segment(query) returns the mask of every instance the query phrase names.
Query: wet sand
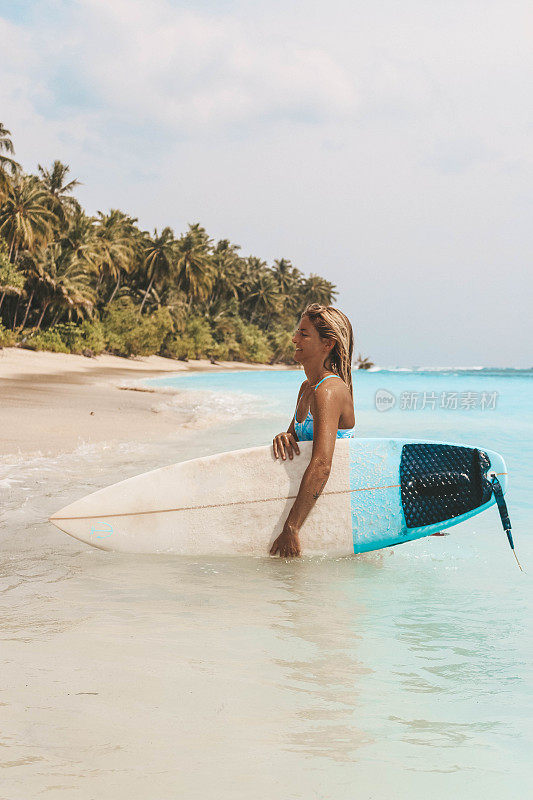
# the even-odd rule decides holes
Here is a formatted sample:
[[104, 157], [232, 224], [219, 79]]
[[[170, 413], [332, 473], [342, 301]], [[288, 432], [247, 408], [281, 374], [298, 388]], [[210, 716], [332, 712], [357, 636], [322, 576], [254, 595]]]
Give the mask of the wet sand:
[[215, 366], [206, 360], [183, 362], [156, 356], [128, 359], [105, 354], [94, 358], [68, 354], [30, 351], [17, 348], [0, 349], [0, 456], [12, 453], [52, 455], [70, 451], [82, 444], [104, 441], [131, 441], [142, 442], [179, 437], [181, 432], [179, 416], [159, 411], [153, 393], [141, 391], [124, 391], [120, 387], [146, 377], [194, 371], [216, 371], [260, 369], [287, 369], [282, 365], [271, 366], [236, 362], [219, 362]]

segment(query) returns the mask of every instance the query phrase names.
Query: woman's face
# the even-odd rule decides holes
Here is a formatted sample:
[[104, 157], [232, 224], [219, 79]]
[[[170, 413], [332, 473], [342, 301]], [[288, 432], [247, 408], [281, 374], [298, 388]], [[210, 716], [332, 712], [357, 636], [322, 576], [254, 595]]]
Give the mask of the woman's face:
[[321, 339], [317, 330], [308, 317], [304, 316], [301, 319], [292, 339], [295, 346], [294, 358], [298, 363], [303, 363], [317, 359], [322, 359], [327, 355], [328, 349], [326, 342]]

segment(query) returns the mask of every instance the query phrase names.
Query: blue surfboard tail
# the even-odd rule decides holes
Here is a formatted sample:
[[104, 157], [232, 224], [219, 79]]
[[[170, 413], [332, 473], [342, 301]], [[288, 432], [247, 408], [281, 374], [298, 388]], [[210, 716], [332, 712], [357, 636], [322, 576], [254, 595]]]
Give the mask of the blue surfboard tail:
[[[357, 490], [352, 495], [352, 516], [354, 540], [354, 552], [359, 553], [391, 546], [431, 535], [458, 524], [480, 513], [496, 503], [492, 481], [494, 475], [500, 483], [503, 497], [508, 485], [507, 467], [501, 455], [495, 451], [450, 443], [397, 440], [390, 440], [389, 448], [396, 446], [394, 455], [391, 449], [385, 461], [392, 467], [386, 475], [382, 473], [374, 497], [366, 500], [367, 509], [375, 503], [376, 513], [371, 520], [373, 530], [366, 532], [359, 523], [363, 512], [361, 499]], [[391, 464], [396, 459], [396, 474]], [[354, 477], [352, 489], [357, 488]]]

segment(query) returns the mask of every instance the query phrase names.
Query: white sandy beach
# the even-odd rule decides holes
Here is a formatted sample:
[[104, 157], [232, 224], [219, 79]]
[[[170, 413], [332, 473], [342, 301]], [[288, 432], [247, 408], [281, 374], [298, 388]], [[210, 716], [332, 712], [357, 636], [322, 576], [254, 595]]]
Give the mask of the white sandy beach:
[[156, 356], [128, 359], [105, 354], [92, 358], [76, 355], [47, 352], [38, 352], [16, 348], [0, 349], [0, 455], [12, 453], [52, 455], [69, 451], [81, 444], [103, 441], [151, 441], [160, 437], [180, 436], [179, 417], [174, 413], [156, 413], [153, 393], [121, 390], [120, 386], [146, 377], [191, 371], [216, 371], [262, 369], [288, 369], [282, 365], [273, 366], [238, 362], [219, 362], [215, 365], [206, 360], [179, 361]]

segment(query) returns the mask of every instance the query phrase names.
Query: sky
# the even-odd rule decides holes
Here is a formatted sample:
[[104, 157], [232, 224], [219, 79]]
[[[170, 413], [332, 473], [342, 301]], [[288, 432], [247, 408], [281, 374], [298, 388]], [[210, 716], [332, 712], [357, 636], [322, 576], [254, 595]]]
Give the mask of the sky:
[[322, 275], [338, 286], [337, 306], [350, 316], [355, 332], [355, 349], [382, 366], [532, 366], [533, 234], [533, 7], [528, 0], [386, 0], [362, 3], [357, 0], [217, 0], [33, 0], [0, 0], [0, 120], [11, 131], [18, 160], [28, 172], [59, 158], [83, 184], [76, 194], [89, 214], [117, 207], [137, 218], [143, 230], [171, 226], [178, 235], [189, 223], [200, 222], [214, 239], [227, 238], [241, 246], [241, 253], [266, 259], [287, 258], [303, 272]]

